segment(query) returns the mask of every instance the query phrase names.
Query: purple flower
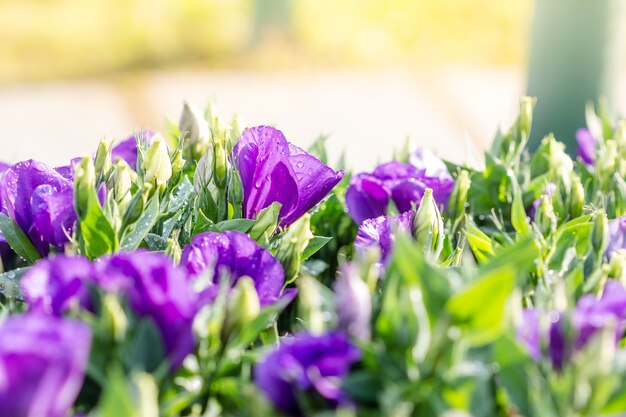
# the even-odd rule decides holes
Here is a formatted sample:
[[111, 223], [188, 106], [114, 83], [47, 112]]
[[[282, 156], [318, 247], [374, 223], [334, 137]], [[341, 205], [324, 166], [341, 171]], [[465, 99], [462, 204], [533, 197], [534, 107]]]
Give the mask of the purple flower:
[[193, 350], [194, 344], [192, 329], [192, 323], [198, 308], [196, 295], [193, 291], [184, 269], [174, 266], [171, 259], [160, 253], [136, 252], [118, 254], [102, 260], [97, 266], [100, 285], [106, 290], [113, 290], [125, 293], [132, 309], [138, 316], [152, 319], [162, 337], [166, 353], [172, 370], [178, 368], [186, 356]]
[[587, 128], [582, 128], [577, 130], [576, 135], [576, 139], [578, 144], [577, 155], [585, 164], [589, 165], [593, 165], [595, 160], [596, 152], [596, 140], [591, 133]]
[[[3, 264], [8, 261], [12, 251], [1, 231], [0, 232], [0, 256]], [[10, 167], [10, 165], [0, 161], [0, 213], [7, 215], [8, 214], [6, 210], [3, 206], [3, 184], [2, 179], [5, 173]]]
[[525, 309], [522, 313], [521, 322], [517, 330], [517, 339], [525, 345], [530, 355], [533, 359], [538, 360], [541, 358], [541, 347], [539, 323], [540, 313], [534, 309]]
[[[278, 260], [267, 250], [261, 247], [247, 235], [236, 231], [228, 231], [220, 233], [208, 232], [194, 236], [191, 243], [184, 248], [181, 258], [181, 265], [185, 265], [190, 275], [196, 276], [207, 270], [213, 283], [218, 285], [224, 273], [231, 281], [231, 286], [234, 286], [240, 277], [247, 276], [253, 280], [261, 305], [265, 306], [275, 302], [281, 297], [281, 293], [284, 283], [284, 271]], [[200, 296], [206, 301], [210, 301], [215, 294], [215, 287], [211, 287], [208, 292]], [[286, 292], [283, 296], [293, 296], [292, 292]]]
[[386, 214], [390, 199], [400, 212], [408, 211], [418, 206], [426, 188], [431, 188], [436, 202], [444, 208], [454, 186], [454, 182], [443, 162], [437, 158], [430, 152], [424, 149], [419, 149], [411, 155], [409, 164], [394, 161], [380, 165], [371, 173], [361, 173], [352, 177], [350, 186], [346, 193], [346, 202], [349, 214], [357, 224], [367, 219], [378, 217]]
[[93, 278], [93, 266], [86, 258], [58, 255], [51, 258], [40, 260], [24, 275], [21, 281], [22, 292], [31, 312], [39, 312], [59, 316], [74, 304], [87, 308], [90, 307], [89, 291], [86, 282]]
[[137, 140], [146, 141], [148, 146], [152, 144], [157, 133], [155, 131], [147, 129], [133, 135], [122, 141], [112, 148], [111, 156], [114, 163], [119, 158], [123, 159], [133, 170], [136, 170], [138, 154], [137, 145]]
[[618, 281], [612, 280], [608, 280], [605, 286], [602, 295], [599, 299], [593, 295], [584, 295], [578, 302], [572, 316], [573, 325], [577, 329], [576, 348], [581, 348], [600, 330], [608, 326], [612, 325], [616, 326], [616, 332], [617, 340], [619, 340], [619, 335], [623, 334], [626, 321], [626, 290]]
[[382, 216], [366, 220], [360, 225], [358, 231], [354, 244], [357, 251], [366, 251], [373, 247], [378, 247], [381, 253], [381, 261], [385, 263], [393, 248], [394, 236], [397, 233], [411, 234], [413, 218], [415, 214], [412, 210], [401, 214], [390, 216]]
[[359, 275], [357, 266], [352, 264], [344, 264], [341, 269], [341, 274], [335, 282], [333, 288], [335, 292], [335, 308], [338, 319], [338, 328], [354, 338], [367, 341], [370, 337], [372, 302], [370, 291], [367, 285]]
[[342, 333], [335, 332], [317, 336], [306, 333], [297, 334], [292, 338], [284, 339], [278, 348], [264, 357], [257, 365], [254, 372], [255, 383], [278, 409], [290, 415], [300, 415], [302, 411], [297, 403], [298, 392], [314, 391], [334, 405], [346, 402], [350, 400], [341, 389], [341, 381], [348, 373], [352, 365], [360, 359], [361, 355], [360, 351], [348, 341]]
[[280, 217], [282, 227], [292, 223], [323, 199], [343, 177], [343, 171], [336, 172], [311, 155], [287, 141], [281, 131], [268, 126], [259, 126], [247, 129], [243, 132], [240, 141], [234, 146], [232, 159], [240, 174], [244, 192], [243, 208], [245, 217], [254, 218], [259, 212], [274, 202], [281, 203]]
[[609, 223], [609, 240], [607, 248], [605, 253], [610, 260], [611, 255], [621, 249], [626, 249], [626, 215], [612, 220]]
[[30, 238], [34, 245], [42, 255], [47, 255], [51, 245], [60, 251], [69, 240], [76, 217], [73, 200], [73, 181], [65, 177], [55, 170], [44, 164], [33, 160], [28, 160], [16, 164], [7, 170], [2, 180], [0, 188], [2, 201], [9, 215], [22, 229]]
[[91, 332], [88, 326], [77, 321], [61, 319], [49, 316], [28, 314], [11, 317], [0, 323], [0, 416], [21, 417], [41, 416], [52, 417], [66, 417], [81, 388], [90, 351]]

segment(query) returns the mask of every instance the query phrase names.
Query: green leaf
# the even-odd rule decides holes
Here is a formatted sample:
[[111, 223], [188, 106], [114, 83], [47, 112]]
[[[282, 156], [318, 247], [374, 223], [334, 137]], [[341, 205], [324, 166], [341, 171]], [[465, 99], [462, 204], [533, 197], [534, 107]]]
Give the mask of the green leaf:
[[323, 247], [331, 240], [333, 239], [332, 237], [318, 236], [314, 236], [309, 242], [303, 253], [302, 257], [302, 261], [305, 261], [317, 252]]
[[6, 240], [11, 247], [17, 254], [28, 262], [33, 263], [40, 259], [40, 255], [33, 245], [31, 241], [18, 225], [10, 218], [4, 215], [0, 214], [0, 229]]
[[176, 187], [172, 191], [167, 201], [167, 210], [164, 212], [167, 214], [171, 214], [176, 212], [180, 210], [186, 204], [190, 203], [191, 199], [194, 194], [194, 188], [189, 179], [185, 176], [182, 182]]
[[261, 333], [273, 323], [280, 312], [288, 305], [290, 300], [285, 298], [283, 298], [276, 302], [262, 309], [256, 319], [243, 328], [232, 343], [230, 347], [236, 349], [245, 348], [249, 346], [259, 337]]
[[278, 218], [282, 204], [275, 202], [269, 206], [260, 211], [257, 215], [254, 224], [249, 233], [250, 237], [258, 243], [263, 244], [273, 235], [278, 225]]
[[506, 323], [507, 315], [504, 309], [514, 289], [518, 271], [513, 265], [505, 264], [498, 268], [488, 270], [477, 280], [471, 283], [462, 291], [453, 296], [446, 305], [446, 309], [452, 316], [455, 323], [460, 326], [470, 345], [479, 346], [491, 342], [501, 334]]
[[221, 231], [238, 231], [242, 233], [247, 233], [251, 228], [255, 222], [254, 220], [241, 218], [242, 219], [234, 219], [222, 221], [216, 224], [217, 228]]
[[528, 376], [525, 368], [530, 365], [534, 365], [526, 352], [524, 352], [518, 344], [508, 336], [502, 336], [494, 345], [493, 358], [499, 367], [498, 376], [501, 384], [506, 391], [510, 400], [522, 415], [526, 416], [530, 415], [528, 392]]
[[99, 415], [102, 417], [118, 417], [122, 416], [133, 417], [137, 417], [136, 409], [133, 396], [123, 371], [118, 367], [113, 367], [108, 373], [108, 383], [104, 386], [104, 390], [101, 397], [99, 405]]
[[485, 263], [489, 258], [495, 254], [492, 243], [489, 237], [477, 227], [474, 224], [468, 217], [466, 223], [465, 234], [471, 249], [479, 263]]
[[519, 190], [515, 192], [511, 210], [511, 221], [514, 228], [519, 234], [523, 234], [527, 233], [530, 228], [528, 220], [524, 206], [522, 196]]
[[0, 294], [1, 294], [8, 298], [15, 299], [20, 299], [22, 298], [20, 286], [20, 280], [23, 275], [31, 268], [29, 267], [25, 267], [16, 269], [0, 274]]
[[118, 246], [118, 242], [116, 234], [113, 228], [103, 212], [98, 199], [95, 189], [92, 189], [89, 193], [87, 200], [87, 207], [82, 207], [81, 211], [85, 214], [81, 221], [80, 216], [78, 220], [79, 241], [83, 254], [89, 258], [94, 259], [105, 254], [114, 252]]
[[143, 240], [157, 222], [159, 214], [159, 205], [158, 196], [155, 195], [146, 209], [136, 222], [132, 231], [123, 236], [121, 246], [122, 250], [129, 251], [137, 249]]

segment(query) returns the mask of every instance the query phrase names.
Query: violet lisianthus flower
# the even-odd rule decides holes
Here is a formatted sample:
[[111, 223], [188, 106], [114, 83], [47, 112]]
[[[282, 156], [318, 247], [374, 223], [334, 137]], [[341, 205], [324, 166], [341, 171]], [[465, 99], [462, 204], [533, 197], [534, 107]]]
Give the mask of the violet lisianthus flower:
[[88, 284], [93, 278], [94, 271], [91, 263], [86, 258], [75, 256], [58, 255], [53, 257], [40, 260], [34, 265], [29, 270], [22, 278], [20, 283], [23, 296], [29, 307], [29, 311], [59, 316], [74, 305], [86, 308], [91, 306], [89, 297]]
[[136, 170], [138, 156], [137, 141], [145, 141], [148, 146], [152, 144], [157, 134], [155, 131], [148, 129], [139, 132], [118, 143], [118, 144], [111, 149], [111, 157], [114, 163], [119, 158], [124, 160], [133, 170]]
[[384, 264], [393, 250], [394, 235], [398, 233], [411, 234], [413, 220], [416, 212], [408, 211], [404, 213], [391, 216], [381, 216], [374, 218], [365, 220], [359, 227], [357, 235], [355, 239], [354, 245], [357, 251], [364, 252], [373, 248], [379, 248], [381, 255], [381, 260]]
[[[254, 282], [261, 306], [266, 306], [275, 302], [282, 297], [294, 297], [293, 290], [288, 290], [281, 294], [284, 283], [284, 270], [279, 261], [266, 249], [260, 246], [247, 235], [237, 231], [226, 231], [221, 233], [207, 232], [194, 236], [191, 243], [184, 248], [181, 258], [181, 265], [185, 266], [190, 275], [195, 276], [207, 271], [214, 285], [219, 284], [221, 278], [225, 276], [231, 280], [231, 286], [234, 287], [238, 279], [244, 276], [250, 277]], [[206, 302], [211, 301], [212, 296], [216, 295], [216, 285], [200, 296]]]
[[117, 254], [100, 260], [96, 267], [98, 271], [98, 280], [101, 287], [107, 291], [113, 291], [125, 294], [132, 309], [139, 316], [153, 321], [161, 335], [171, 369], [178, 368], [186, 356], [193, 350], [194, 344], [192, 329], [192, 323], [198, 308], [197, 296], [193, 291], [186, 272], [181, 268], [174, 265], [171, 259], [161, 253], [136, 252]]
[[361, 340], [369, 340], [371, 331], [372, 296], [366, 282], [359, 276], [359, 272], [357, 266], [353, 264], [344, 264], [341, 268], [341, 273], [335, 282], [333, 286], [335, 293], [335, 309], [338, 320], [337, 327], [351, 337]]
[[445, 207], [454, 186], [454, 181], [443, 162], [426, 149], [419, 149], [411, 155], [408, 164], [394, 161], [380, 165], [371, 173], [361, 173], [352, 177], [350, 186], [346, 193], [346, 202], [349, 214], [357, 224], [367, 219], [378, 217], [387, 213], [388, 203], [392, 201], [400, 212], [405, 212], [418, 206], [426, 188], [431, 188], [436, 202], [441, 207]]
[[288, 142], [282, 132], [269, 126], [259, 126], [247, 129], [242, 133], [240, 141], [233, 148], [232, 159], [240, 174], [244, 192], [243, 209], [246, 218], [253, 218], [263, 209], [275, 202], [282, 204], [279, 216], [281, 225], [286, 226], [292, 223], [313, 207], [325, 197], [343, 177], [343, 171], [335, 171], [298, 147]]
[[626, 215], [618, 218], [614, 219], [609, 222], [609, 238], [608, 245], [606, 250], [606, 254], [609, 259], [611, 258], [611, 255], [621, 249], [626, 249]]
[[348, 373], [352, 365], [360, 359], [361, 353], [358, 348], [351, 344], [342, 333], [333, 332], [318, 336], [305, 333], [296, 334], [293, 338], [284, 339], [278, 348], [264, 357], [257, 365], [254, 371], [255, 383], [277, 408], [290, 415], [301, 415], [302, 411], [297, 403], [298, 392], [313, 391], [329, 401], [333, 406], [350, 401], [341, 388], [341, 381]]
[[11, 316], [0, 324], [0, 416], [21, 417], [43, 416], [50, 417], [66, 417], [81, 388], [90, 351], [91, 339], [91, 331], [87, 325], [77, 321], [57, 318], [44, 315], [29, 314]]
[[578, 146], [577, 151], [577, 156], [587, 165], [593, 165], [595, 161], [596, 151], [596, 140], [590, 131], [586, 128], [582, 128], [577, 130], [576, 134], [576, 138]]
[[51, 246], [59, 250], [69, 241], [76, 218], [73, 199], [73, 179], [66, 177], [71, 174], [66, 170], [62, 173], [40, 162], [32, 160], [27, 160], [14, 165], [6, 171], [0, 185], [1, 199], [8, 214], [29, 237], [37, 250], [43, 255], [48, 255]]

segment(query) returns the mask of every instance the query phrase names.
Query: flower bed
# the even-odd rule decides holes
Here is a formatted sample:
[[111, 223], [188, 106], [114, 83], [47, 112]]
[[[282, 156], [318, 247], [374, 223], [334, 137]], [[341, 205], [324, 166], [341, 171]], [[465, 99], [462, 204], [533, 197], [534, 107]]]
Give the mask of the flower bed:
[[432, 416], [588, 416], [621, 414], [626, 411], [624, 330], [626, 323], [626, 216], [626, 125], [588, 111], [588, 129], [579, 131], [579, 156], [573, 161], [553, 136], [546, 137], [533, 156], [524, 149], [531, 130], [534, 100], [524, 98], [518, 118], [508, 131], [498, 134], [483, 163], [461, 166], [441, 161], [425, 149], [402, 152], [370, 173], [353, 174], [329, 168], [323, 139], [306, 151], [288, 142], [280, 131], [267, 125], [242, 129], [237, 118], [227, 124], [210, 105], [206, 113], [186, 103], [179, 124], [168, 123], [164, 132], [142, 131], [117, 144], [101, 143], [94, 156], [74, 159], [69, 165], [54, 168], [33, 160], [3, 166], [0, 184], [0, 246], [4, 273], [0, 275], [0, 417], [131, 416]]

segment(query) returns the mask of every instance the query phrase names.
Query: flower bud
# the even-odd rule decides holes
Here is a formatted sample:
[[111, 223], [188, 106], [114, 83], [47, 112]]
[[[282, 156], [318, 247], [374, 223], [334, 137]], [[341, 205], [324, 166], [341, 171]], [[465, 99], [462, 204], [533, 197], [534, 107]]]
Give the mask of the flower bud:
[[144, 184], [145, 189], [143, 192], [139, 191], [133, 195], [124, 211], [122, 220], [123, 228], [136, 222], [142, 214], [145, 203], [145, 197], [146, 191], [150, 189]]
[[612, 253], [610, 257], [609, 263], [607, 266], [607, 274], [609, 278], [615, 279], [620, 281], [623, 285], [626, 284], [626, 249], [619, 249]]
[[179, 129], [186, 142], [193, 146], [199, 143], [207, 143], [210, 137], [210, 133], [209, 124], [202, 114], [200, 110], [186, 101], [183, 102], [184, 108], [179, 123]]
[[226, 308], [226, 317], [221, 331], [222, 339], [225, 343], [234, 335], [238, 334], [241, 330], [245, 328], [253, 321], [257, 318], [261, 310], [259, 298], [252, 279], [247, 276], [241, 276], [238, 280], [234, 288], [230, 293]]
[[165, 185], [172, 175], [172, 167], [166, 143], [164, 141], [159, 135], [154, 140], [153, 144], [148, 148], [146, 158], [142, 163], [142, 167], [144, 171], [144, 181], [151, 183], [155, 183], [159, 187]]
[[609, 227], [606, 213], [602, 210], [597, 210], [593, 215], [592, 221], [593, 223], [590, 236], [592, 249], [596, 255], [596, 259], [600, 259], [604, 254], [609, 242]]
[[96, 178], [94, 165], [90, 157], [83, 157], [79, 163], [74, 167], [74, 184], [75, 206], [75, 210], [77, 215], [80, 219], [84, 219], [89, 202], [90, 194], [95, 192], [95, 184]]
[[325, 329], [324, 314], [322, 310], [322, 298], [320, 293], [319, 284], [314, 278], [307, 276], [303, 276], [297, 280], [298, 288], [298, 316], [302, 321], [310, 333], [315, 334], [319, 334], [323, 333]]
[[129, 165], [124, 160], [120, 159], [115, 165], [112, 173], [107, 182], [107, 188], [113, 192], [113, 196], [116, 202], [121, 205], [124, 205], [129, 202], [131, 198], [132, 176], [132, 171]]
[[552, 204], [550, 195], [544, 194], [540, 198], [540, 202], [535, 214], [534, 221], [543, 235], [547, 236], [556, 231], [557, 223], [557, 218]]
[[465, 213], [465, 208], [467, 201], [467, 197], [471, 182], [468, 171], [464, 170], [460, 171], [449, 199], [448, 207], [449, 219], [455, 220], [460, 217]]
[[236, 143], [240, 140], [241, 135], [244, 129], [242, 121], [239, 115], [235, 114], [231, 122], [231, 126], [229, 132], [228, 138], [229, 144], [229, 148], [232, 149]]
[[179, 178], [179, 174], [182, 173], [185, 165], [185, 161], [183, 157], [183, 150], [179, 146], [175, 151], [171, 158], [172, 174], [173, 179]]
[[443, 247], [444, 237], [444, 228], [443, 221], [436, 202], [432, 194], [432, 189], [427, 188], [424, 193], [417, 211], [414, 217], [412, 228], [414, 238], [424, 249], [427, 254], [431, 254], [436, 259], [439, 255]]
[[520, 112], [518, 120], [518, 127], [520, 135], [520, 140], [522, 136], [526, 138], [526, 140], [529, 138], [532, 124], [533, 114], [534, 108], [537, 101], [536, 97], [527, 97], [522, 98], [520, 106]]
[[94, 166], [97, 174], [106, 176], [112, 167], [111, 160], [111, 149], [109, 144], [105, 141], [101, 141], [98, 146], [98, 148], [94, 160]]
[[124, 340], [125, 334], [128, 327], [128, 321], [123, 309], [115, 295], [110, 293], [108, 293], [103, 295], [102, 304], [102, 313], [101, 315], [105, 330], [108, 334], [112, 336], [114, 340], [119, 341]]
[[569, 196], [568, 205], [569, 217], [573, 219], [581, 216], [583, 207], [585, 202], [585, 192], [579, 176], [574, 175], [572, 179], [572, 185]]
[[217, 187], [222, 189], [225, 188], [228, 172], [228, 158], [227, 153], [225, 147], [224, 141], [220, 139], [214, 141], [214, 167], [215, 183]]
[[335, 307], [338, 319], [338, 328], [350, 336], [365, 341], [369, 339], [370, 335], [370, 323], [372, 308], [372, 303], [371, 296], [367, 283], [358, 275], [358, 269], [355, 265], [345, 264], [341, 269], [341, 273], [333, 287], [336, 295], [335, 300]]
[[229, 176], [228, 195], [228, 203], [232, 206], [234, 213], [234, 217], [241, 217], [242, 213], [241, 213], [243, 201], [243, 186], [239, 172], [236, 170], [231, 170], [231, 175]]
[[281, 240], [279, 246], [276, 256], [283, 266], [287, 283], [291, 282], [299, 273], [302, 255], [313, 235], [310, 229], [310, 214], [306, 213], [295, 222], [289, 226]]

